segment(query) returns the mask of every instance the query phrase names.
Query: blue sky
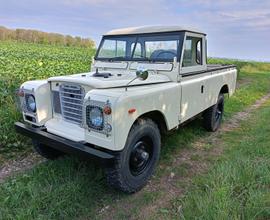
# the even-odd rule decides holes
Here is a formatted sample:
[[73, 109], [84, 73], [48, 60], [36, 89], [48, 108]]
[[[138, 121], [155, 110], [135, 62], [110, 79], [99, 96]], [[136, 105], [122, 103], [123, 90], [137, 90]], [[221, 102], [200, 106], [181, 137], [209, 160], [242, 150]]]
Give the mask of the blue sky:
[[12, 0], [0, 0], [0, 25], [6, 26], [10, 28], [29, 28], [52, 32], [90, 37], [98, 43], [102, 34], [112, 29], [131, 26], [152, 25], [172, 25], [189, 26], [197, 28], [207, 33], [208, 37], [208, 55], [218, 57], [225, 57], [247, 59], [266, 61], [270, 61], [270, 0], [175, 0], [78, 0]]

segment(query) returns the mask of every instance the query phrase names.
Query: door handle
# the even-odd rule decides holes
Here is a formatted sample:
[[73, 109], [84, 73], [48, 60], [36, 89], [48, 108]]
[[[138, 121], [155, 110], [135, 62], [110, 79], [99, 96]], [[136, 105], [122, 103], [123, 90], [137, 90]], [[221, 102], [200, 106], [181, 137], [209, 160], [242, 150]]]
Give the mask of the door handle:
[[204, 85], [201, 85], [201, 93], [204, 93]]

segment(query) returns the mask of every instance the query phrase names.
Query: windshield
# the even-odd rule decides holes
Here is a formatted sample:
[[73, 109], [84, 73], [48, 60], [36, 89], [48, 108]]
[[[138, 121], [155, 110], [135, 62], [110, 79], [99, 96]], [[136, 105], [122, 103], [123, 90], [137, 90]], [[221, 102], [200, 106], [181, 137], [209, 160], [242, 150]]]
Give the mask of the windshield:
[[183, 34], [181, 33], [173, 34], [138, 35], [136, 36], [132, 35], [128, 36], [107, 36], [103, 37], [96, 56], [96, 60], [105, 60], [112, 61], [116, 60], [123, 61], [160, 61], [172, 62], [175, 56], [179, 61], [179, 54], [180, 48], [179, 48], [182, 43]]

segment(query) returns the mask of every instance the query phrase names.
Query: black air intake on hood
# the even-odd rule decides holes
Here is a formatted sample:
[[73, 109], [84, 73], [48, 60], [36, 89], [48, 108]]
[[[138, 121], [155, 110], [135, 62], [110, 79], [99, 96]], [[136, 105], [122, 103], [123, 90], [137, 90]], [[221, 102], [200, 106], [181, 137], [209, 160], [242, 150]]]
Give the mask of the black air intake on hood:
[[110, 73], [102, 72], [104, 73], [98, 72], [95, 73], [91, 76], [95, 77], [99, 77], [108, 78], [112, 76], [112, 74]]

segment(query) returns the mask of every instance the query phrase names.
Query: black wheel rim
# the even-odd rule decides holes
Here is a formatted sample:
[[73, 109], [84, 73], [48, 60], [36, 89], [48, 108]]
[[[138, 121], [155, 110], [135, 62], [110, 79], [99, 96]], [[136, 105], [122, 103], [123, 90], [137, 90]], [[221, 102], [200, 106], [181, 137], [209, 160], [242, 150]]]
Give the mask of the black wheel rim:
[[132, 152], [131, 152], [129, 161], [130, 171], [133, 176], [137, 176], [141, 174], [147, 170], [149, 168], [151, 159], [152, 159], [153, 151], [152, 143], [148, 141], [145, 139], [140, 139], [134, 146]]
[[217, 121], [221, 120], [223, 112], [223, 110], [224, 106], [222, 101], [218, 103], [215, 115], [216, 122]]

